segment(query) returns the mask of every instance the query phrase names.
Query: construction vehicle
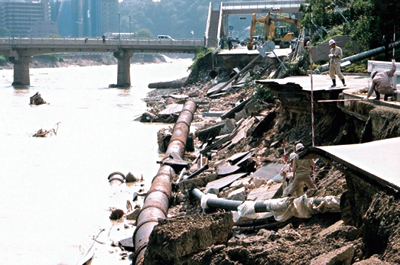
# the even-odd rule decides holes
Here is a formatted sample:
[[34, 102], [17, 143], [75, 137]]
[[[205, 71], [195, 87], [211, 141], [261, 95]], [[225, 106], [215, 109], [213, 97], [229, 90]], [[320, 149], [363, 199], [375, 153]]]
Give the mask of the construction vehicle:
[[272, 41], [281, 48], [286, 48], [290, 47], [291, 41], [293, 41], [298, 35], [299, 30], [301, 26], [300, 20], [294, 18], [290, 18], [279, 14], [275, 14], [276, 18], [272, 18], [269, 12], [266, 17], [260, 15], [257, 19], [255, 12], [252, 16], [252, 19], [250, 29], [250, 37], [248, 38], [247, 49], [252, 50], [256, 44], [253, 39], [257, 23], [260, 23], [264, 25], [263, 28], [264, 39], [267, 41], [271, 40]]

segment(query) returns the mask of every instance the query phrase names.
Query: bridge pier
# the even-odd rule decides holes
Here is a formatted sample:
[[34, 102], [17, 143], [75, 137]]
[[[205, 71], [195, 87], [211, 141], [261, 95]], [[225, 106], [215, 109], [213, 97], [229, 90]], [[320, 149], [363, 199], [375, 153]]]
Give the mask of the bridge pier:
[[133, 55], [133, 51], [129, 50], [118, 50], [120, 51], [114, 52], [114, 57], [118, 59], [118, 66], [117, 83], [114, 87], [129, 87], [131, 86], [130, 73], [130, 60]]
[[13, 86], [16, 85], [22, 85], [29, 86], [30, 84], [29, 65], [32, 61], [32, 56], [21, 56], [15, 55], [17, 56], [11, 56], [10, 55], [9, 60], [14, 66], [14, 80], [12, 84]]

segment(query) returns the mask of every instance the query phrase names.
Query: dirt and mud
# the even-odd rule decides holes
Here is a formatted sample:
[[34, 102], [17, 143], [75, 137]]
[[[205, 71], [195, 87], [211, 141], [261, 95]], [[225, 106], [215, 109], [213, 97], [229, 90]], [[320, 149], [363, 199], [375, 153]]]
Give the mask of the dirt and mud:
[[[253, 104], [248, 104], [242, 113], [236, 113], [233, 119], [252, 122], [245, 134], [237, 142], [219, 145], [209, 152], [207, 161], [209, 168], [184, 184], [180, 184], [171, 198], [168, 219], [159, 221], [150, 235], [143, 264], [291, 264], [400, 264], [400, 254], [399, 202], [397, 192], [384, 189], [360, 176], [353, 175], [344, 168], [321, 160], [317, 165], [315, 174], [316, 189], [307, 190], [306, 195], [310, 198], [315, 197], [334, 196], [340, 198], [340, 212], [327, 212], [314, 215], [309, 218], [301, 218], [293, 217], [283, 222], [278, 222], [272, 217], [242, 223], [233, 221], [232, 212], [221, 209], [203, 209], [200, 202], [190, 194], [190, 189], [195, 187], [203, 191], [208, 182], [219, 178], [218, 173], [221, 163], [237, 153], [252, 151], [255, 155], [248, 159], [245, 169], [250, 175], [266, 163], [284, 163], [284, 157], [295, 150], [295, 145], [299, 142], [310, 147], [312, 139], [309, 125], [311, 124], [309, 99], [293, 105], [276, 97], [269, 102], [253, 96], [264, 89], [254, 82], [254, 78], [262, 79], [272, 75], [268, 71], [260, 75], [257, 71], [265, 66], [259, 64], [250, 70], [250, 76], [243, 87], [235, 91], [229, 91], [217, 97], [207, 97], [207, 92], [215, 85], [215, 81], [228, 80], [232, 69], [218, 69], [219, 74], [216, 79], [210, 79], [208, 68], [201, 72], [195, 82], [189, 77], [190, 82], [182, 89], [160, 89], [152, 91], [148, 105], [155, 114], [168, 104], [181, 103], [190, 98], [199, 103], [192, 124], [197, 130], [204, 130], [220, 123], [221, 118], [203, 115], [205, 113], [225, 113], [247, 99], [254, 98]], [[332, 145], [357, 143], [399, 136], [398, 123], [396, 110], [381, 109], [367, 102], [362, 102], [354, 108], [373, 109], [394, 121], [390, 129], [367, 133], [369, 124], [374, 120], [374, 112], [368, 121], [360, 121], [348, 116], [335, 106], [316, 109], [318, 117], [315, 126], [318, 132], [319, 145]], [[194, 136], [194, 144], [197, 151], [216, 141], [219, 136], [214, 136], [202, 141]], [[199, 169], [198, 156], [189, 152], [184, 159], [192, 163], [188, 175]], [[257, 184], [251, 180], [244, 187], [244, 193], [247, 197]], [[235, 188], [227, 187], [218, 193], [218, 197], [225, 197]], [[260, 126], [266, 117], [272, 117], [267, 124]], [[258, 188], [268, 189], [268, 185], [262, 183]], [[187, 98], [177, 99], [176, 95], [186, 95]]]

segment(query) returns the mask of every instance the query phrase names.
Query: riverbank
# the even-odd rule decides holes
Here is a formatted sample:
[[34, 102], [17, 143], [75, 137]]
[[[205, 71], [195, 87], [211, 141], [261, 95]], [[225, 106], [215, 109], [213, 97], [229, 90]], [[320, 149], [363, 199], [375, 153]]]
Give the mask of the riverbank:
[[[223, 86], [229, 79], [230, 71], [218, 71], [218, 77], [211, 80], [207, 70], [203, 71], [196, 83], [179, 89], [153, 91], [151, 96], [153, 100], [149, 111], [156, 115], [174, 104], [181, 104], [190, 99], [198, 103], [192, 123], [195, 150], [200, 153], [187, 153], [183, 159], [191, 165], [178, 182], [179, 171], [171, 181], [176, 188], [171, 195], [167, 219], [159, 221], [149, 236], [144, 259], [135, 264], [222, 264], [328, 264], [370, 264], [374, 263], [397, 264], [400, 258], [393, 246], [399, 241], [397, 230], [394, 236], [390, 231], [395, 223], [387, 224], [378, 232], [374, 223], [379, 221], [379, 215], [391, 220], [397, 216], [397, 199], [389, 209], [378, 208], [374, 206], [393, 200], [392, 193], [386, 193], [361, 179], [349, 179], [341, 168], [319, 159], [314, 174], [316, 189], [306, 189], [306, 195], [302, 200], [311, 199], [308, 214], [296, 214], [294, 209], [302, 206], [296, 203], [286, 211], [262, 215], [250, 210], [246, 213], [225, 208], [229, 202], [220, 203], [219, 207], [207, 207], [206, 196], [200, 200], [191, 194], [194, 188], [212, 198], [220, 198], [238, 202], [249, 201], [248, 208], [255, 201], [263, 202], [283, 198], [283, 183], [273, 179], [280, 174], [290, 153], [295, 151], [296, 144], [300, 142], [309, 148], [312, 143], [309, 91], [302, 91], [295, 83], [304, 83], [304, 78], [290, 77], [285, 88], [285, 79], [276, 80], [274, 94], [257, 80], [267, 79], [274, 67], [259, 75], [266, 65], [256, 64], [241, 85]], [[316, 108], [315, 122], [317, 145], [322, 146], [359, 143], [361, 137], [360, 130], [367, 125], [360, 123], [359, 118], [348, 116], [335, 104], [326, 105], [320, 104]], [[365, 95], [368, 77], [364, 74], [348, 77], [348, 89], [353, 85], [359, 86], [358, 95]], [[311, 198], [325, 198], [338, 202], [338, 209], [328, 203], [314, 205]], [[361, 197], [361, 192], [368, 195], [368, 199], [356, 203], [357, 209], [352, 208], [354, 198]], [[384, 135], [372, 136], [368, 141], [393, 137], [393, 130]], [[200, 169], [203, 165], [209, 166], [206, 170], [189, 179], [184, 179]], [[380, 248], [374, 247], [374, 238], [382, 236]], [[373, 102], [360, 102], [365, 108], [372, 109]], [[320, 84], [322, 78], [315, 78], [320, 87], [328, 86], [329, 82]], [[290, 197], [287, 202], [294, 202], [296, 197]], [[157, 92], [163, 93], [156, 101]], [[362, 213], [367, 214], [365, 220]]]

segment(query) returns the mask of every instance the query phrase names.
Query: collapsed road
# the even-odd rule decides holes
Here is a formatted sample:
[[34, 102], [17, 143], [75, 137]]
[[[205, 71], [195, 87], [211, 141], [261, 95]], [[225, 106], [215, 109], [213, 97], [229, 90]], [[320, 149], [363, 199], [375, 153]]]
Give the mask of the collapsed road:
[[[395, 171], [396, 149], [390, 147], [398, 144], [400, 117], [395, 102], [362, 101], [319, 103], [315, 105], [315, 138], [316, 146], [312, 148], [309, 77], [293, 77], [282, 79], [261, 79], [250, 82], [238, 78], [230, 88], [214, 97], [206, 96], [216, 84], [203, 73], [204, 82], [178, 89], [163, 89], [159, 98], [152, 97], [152, 105], [161, 110], [169, 104], [181, 104], [182, 108], [187, 102], [199, 102], [190, 127], [195, 128], [195, 151], [168, 157], [178, 161], [180, 170], [169, 171], [165, 176], [168, 192], [156, 191], [162, 193], [163, 215], [148, 219], [152, 227], [146, 230], [146, 239], [137, 243], [137, 232], [133, 235], [137, 256], [132, 258], [138, 264], [361, 264], [399, 264], [400, 230], [397, 226], [400, 205]], [[300, 140], [307, 148], [299, 156], [316, 158], [316, 170], [314, 176], [317, 189], [307, 190], [305, 196], [297, 198], [282, 197], [283, 183], [277, 179], [286, 163], [287, 156]], [[348, 90], [353, 97], [363, 97], [366, 91], [368, 75], [345, 76], [348, 88], [328, 89], [328, 76], [316, 75], [314, 80], [316, 87], [315, 100], [343, 98]], [[275, 96], [272, 100], [264, 100], [256, 95], [266, 88]], [[287, 209], [289, 214], [281, 216], [270, 212], [275, 206]], [[263, 69], [272, 62], [264, 62], [265, 66], [257, 64], [251, 70]], [[137, 218], [137, 228], [148, 221]], [[306, 215], [292, 214], [301, 208]], [[170, 121], [177, 121], [179, 110]], [[269, 76], [272, 71], [266, 70], [264, 76]]]

